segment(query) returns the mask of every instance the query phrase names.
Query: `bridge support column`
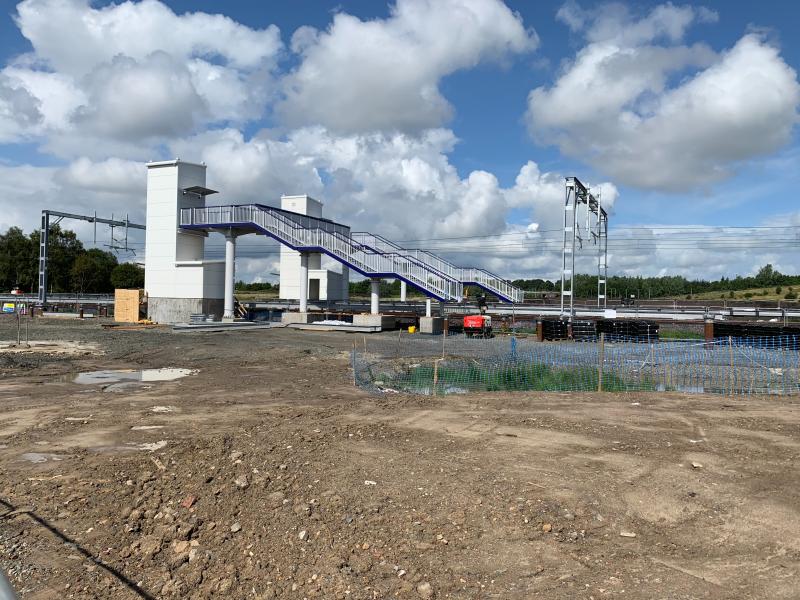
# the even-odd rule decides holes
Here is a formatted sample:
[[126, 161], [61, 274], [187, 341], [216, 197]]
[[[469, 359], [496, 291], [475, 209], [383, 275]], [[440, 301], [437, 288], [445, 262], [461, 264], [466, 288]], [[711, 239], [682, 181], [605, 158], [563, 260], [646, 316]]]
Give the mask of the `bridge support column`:
[[401, 280], [400, 283], [400, 301], [402, 302], [406, 302], [407, 294], [407, 285], [405, 281]]
[[375, 315], [379, 314], [380, 286], [380, 279], [371, 279], [371, 292], [370, 296], [371, 300], [370, 310], [370, 314]]
[[224, 300], [223, 321], [233, 321], [235, 317], [234, 312], [234, 295], [235, 273], [235, 254], [236, 236], [231, 230], [225, 234], [225, 259]]
[[341, 296], [341, 300], [345, 301], [345, 302], [349, 301], [349, 268], [344, 264], [342, 265], [341, 276], [342, 285]]
[[433, 317], [432, 314], [432, 302], [431, 298], [426, 298], [426, 309], [425, 316], [419, 318], [420, 329], [420, 333], [425, 334], [439, 335], [444, 332], [446, 334], [445, 328], [447, 325], [446, 321], [441, 316]]
[[300, 291], [299, 295], [300, 309], [300, 313], [307, 313], [308, 293], [308, 265], [309, 257], [307, 252], [300, 252]]

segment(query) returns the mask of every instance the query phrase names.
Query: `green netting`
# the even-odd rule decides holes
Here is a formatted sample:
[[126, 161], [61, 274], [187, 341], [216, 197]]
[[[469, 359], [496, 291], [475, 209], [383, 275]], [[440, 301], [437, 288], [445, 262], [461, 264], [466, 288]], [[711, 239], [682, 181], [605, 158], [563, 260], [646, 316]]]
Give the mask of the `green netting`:
[[431, 338], [419, 336], [396, 337], [365, 338], [354, 347], [352, 359], [356, 384], [378, 391], [392, 391], [425, 394], [443, 394], [485, 391], [678, 391], [695, 393], [742, 394], [793, 394], [799, 392], [800, 354], [794, 349], [741, 347], [725, 341], [710, 343], [693, 340], [643, 343], [627, 342], [565, 342], [543, 343], [528, 339], [509, 338], [477, 339], [458, 336]]

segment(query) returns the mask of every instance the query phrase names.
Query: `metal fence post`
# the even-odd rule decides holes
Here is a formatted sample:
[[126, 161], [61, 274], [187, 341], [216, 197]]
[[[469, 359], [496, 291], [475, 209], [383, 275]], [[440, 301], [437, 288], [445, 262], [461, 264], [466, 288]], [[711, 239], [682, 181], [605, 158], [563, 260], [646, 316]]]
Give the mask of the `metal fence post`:
[[600, 334], [598, 352], [598, 392], [603, 392], [603, 376], [604, 354], [604, 334], [602, 331]]
[[729, 348], [729, 369], [730, 389], [730, 393], [732, 397], [734, 394], [735, 377], [734, 366], [734, 356], [733, 349], [732, 336], [728, 336]]
[[353, 342], [352, 357], [353, 380], [354, 387], [357, 387], [356, 364], [356, 341], [354, 338]]

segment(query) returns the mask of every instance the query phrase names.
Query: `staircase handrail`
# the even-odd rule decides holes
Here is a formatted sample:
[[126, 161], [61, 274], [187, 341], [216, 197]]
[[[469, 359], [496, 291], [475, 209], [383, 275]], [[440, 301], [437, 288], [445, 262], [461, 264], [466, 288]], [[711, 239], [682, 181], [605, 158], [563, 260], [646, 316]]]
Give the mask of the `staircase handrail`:
[[[459, 281], [444, 275], [400, 252], [384, 253], [369, 253], [355, 240], [341, 233], [342, 226], [334, 222], [292, 213], [290, 219], [282, 210], [263, 205], [250, 204], [248, 205], [222, 206], [182, 209], [180, 215], [181, 225], [191, 225], [217, 223], [245, 224], [252, 223], [296, 247], [315, 246], [324, 249], [333, 256], [360, 268], [363, 272], [386, 273], [398, 274], [425, 291], [434, 292], [439, 298], [460, 300], [463, 286]], [[272, 223], [267, 222], [267, 217], [272, 219]]]

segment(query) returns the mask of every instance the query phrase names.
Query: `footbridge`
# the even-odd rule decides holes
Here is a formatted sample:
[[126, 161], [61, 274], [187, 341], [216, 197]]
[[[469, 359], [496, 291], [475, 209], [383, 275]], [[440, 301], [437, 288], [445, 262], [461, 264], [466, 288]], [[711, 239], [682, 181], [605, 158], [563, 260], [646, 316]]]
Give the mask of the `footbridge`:
[[[445, 302], [462, 301], [464, 285], [475, 285], [497, 296], [502, 302], [523, 302], [523, 291], [502, 278], [482, 269], [459, 267], [427, 251], [404, 248], [380, 236], [369, 233], [352, 233], [348, 226], [325, 219], [301, 214], [261, 204], [198, 207], [180, 209], [179, 225], [180, 229], [227, 232], [229, 241], [236, 235], [254, 233], [268, 236], [301, 253], [323, 253], [376, 282], [382, 278], [393, 278], [406, 282], [430, 297]], [[226, 260], [233, 260], [234, 245], [226, 242]]]

